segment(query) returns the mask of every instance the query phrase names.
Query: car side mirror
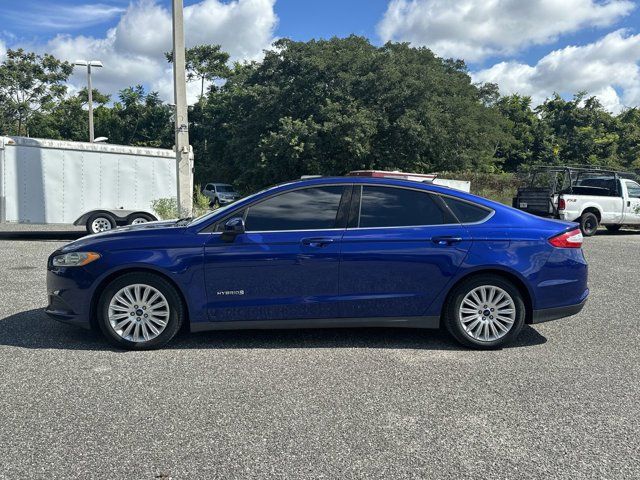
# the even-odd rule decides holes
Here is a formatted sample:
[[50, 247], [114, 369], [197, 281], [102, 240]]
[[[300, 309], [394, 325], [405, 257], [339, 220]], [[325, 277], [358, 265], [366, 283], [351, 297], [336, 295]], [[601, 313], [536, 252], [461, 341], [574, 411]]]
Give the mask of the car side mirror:
[[226, 242], [233, 242], [238, 235], [245, 233], [245, 223], [243, 217], [235, 217], [228, 220], [224, 225], [222, 236], [222, 240]]

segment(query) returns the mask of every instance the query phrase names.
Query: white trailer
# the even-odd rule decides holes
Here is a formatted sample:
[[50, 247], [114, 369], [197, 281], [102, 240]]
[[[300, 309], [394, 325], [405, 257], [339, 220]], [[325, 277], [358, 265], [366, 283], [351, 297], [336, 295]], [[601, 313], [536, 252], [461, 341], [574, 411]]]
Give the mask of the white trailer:
[[172, 150], [93, 143], [74, 142], [18, 137], [0, 137], [0, 222], [42, 224], [64, 224], [85, 225], [90, 233], [107, 230], [122, 225], [149, 222], [157, 219], [152, 209], [152, 201], [161, 198], [176, 197], [177, 190], [175, 154]]

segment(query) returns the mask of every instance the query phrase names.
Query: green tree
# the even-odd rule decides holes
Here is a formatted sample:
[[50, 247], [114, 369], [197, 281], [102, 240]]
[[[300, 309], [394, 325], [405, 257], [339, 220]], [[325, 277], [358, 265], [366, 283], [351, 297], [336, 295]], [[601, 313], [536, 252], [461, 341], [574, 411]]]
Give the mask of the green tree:
[[94, 110], [96, 135], [108, 137], [110, 143], [127, 145], [169, 148], [173, 146], [173, 128], [171, 120], [173, 109], [161, 101], [157, 92], [146, 93], [143, 87], [139, 86], [125, 88], [119, 92], [119, 100], [115, 102], [112, 107], [100, 106]]
[[640, 108], [635, 107], [624, 111], [618, 116], [618, 129], [617, 133], [619, 137], [619, 153], [620, 161], [626, 169], [632, 169], [640, 172]]
[[619, 136], [618, 131], [617, 119], [605, 110], [596, 97], [587, 97], [585, 92], [580, 92], [571, 100], [565, 100], [557, 94], [543, 103], [536, 110], [547, 129], [547, 135], [551, 137], [552, 147], [560, 163], [599, 166], [617, 168], [621, 166], [618, 151]]
[[499, 98], [495, 102], [495, 106], [506, 121], [505, 125], [507, 136], [496, 152], [497, 157], [503, 159], [503, 168], [507, 171], [516, 172], [520, 166], [532, 163], [536, 153], [536, 137], [540, 132], [538, 119], [531, 108], [531, 97], [521, 96], [516, 94]]
[[[88, 113], [87, 109], [88, 99], [87, 88], [80, 90], [75, 96], [66, 97], [56, 104], [47, 112], [39, 112], [34, 115], [30, 123], [30, 135], [35, 137], [44, 138], [61, 139], [73, 141], [88, 141]], [[110, 100], [110, 96], [103, 94], [96, 89], [93, 89], [93, 101], [103, 108]]]
[[73, 68], [69, 63], [63, 62], [48, 54], [41, 55], [21, 49], [13, 50], [9, 49], [6, 54], [6, 58], [0, 66], [0, 126], [5, 134], [24, 135], [29, 135], [30, 122], [35, 115], [48, 112], [56, 106], [65, 96], [67, 89], [65, 83], [72, 72]]
[[353, 36], [347, 38], [305, 42], [280, 40], [261, 62], [236, 66], [224, 86], [210, 93], [210, 100], [204, 108], [202, 123], [209, 126], [205, 133], [210, 143], [210, 157], [199, 157], [200, 171], [217, 172], [222, 179], [235, 180], [240, 186], [251, 189], [306, 174], [334, 175], [365, 168], [409, 170], [419, 172], [470, 169], [493, 171], [499, 169], [501, 160], [494, 156], [504, 136], [504, 119], [491, 105], [491, 88], [480, 89], [472, 83], [463, 62], [438, 58], [428, 49], [390, 43], [382, 47], [375, 47], [365, 38]]
[[[229, 54], [221, 50], [221, 45], [199, 45], [186, 50], [185, 57], [187, 81], [201, 81], [201, 98], [204, 98], [204, 87], [205, 81], [213, 82], [218, 79], [224, 79], [229, 75], [230, 70], [227, 64], [229, 60]], [[164, 54], [169, 62], [173, 63], [173, 52], [168, 52]]]

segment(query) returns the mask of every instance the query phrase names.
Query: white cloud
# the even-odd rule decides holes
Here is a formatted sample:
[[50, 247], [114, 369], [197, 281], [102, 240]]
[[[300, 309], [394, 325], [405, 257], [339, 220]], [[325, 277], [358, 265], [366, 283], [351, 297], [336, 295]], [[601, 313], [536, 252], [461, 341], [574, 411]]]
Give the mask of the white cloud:
[[494, 55], [508, 55], [534, 44], [547, 44], [558, 38], [561, 34], [573, 32], [586, 27], [604, 27], [610, 25], [633, 10], [634, 4], [629, 0], [447, 0], [392, 0], [378, 27], [378, 33], [383, 40], [406, 41], [414, 45], [427, 46], [441, 56], [459, 58], [472, 62]]
[[16, 1], [14, 4], [3, 9], [3, 16], [13, 28], [26, 28], [42, 30], [67, 31], [80, 29], [104, 23], [124, 13], [124, 7], [100, 3], [73, 5], [66, 5], [59, 2], [45, 2], [29, 5], [28, 14], [24, 4]]
[[606, 108], [615, 113], [619, 112], [622, 108], [640, 105], [640, 34], [632, 35], [624, 30], [617, 30], [593, 43], [581, 46], [570, 46], [550, 52], [533, 66], [515, 62], [501, 62], [491, 67], [472, 74], [474, 81], [498, 83], [502, 94], [518, 93], [531, 96], [534, 104], [538, 104], [555, 92], [562, 94], [570, 94], [585, 90], [591, 95], [597, 96]]
[[[155, 0], [138, 0], [127, 8], [115, 27], [107, 31], [104, 37], [58, 35], [44, 45], [32, 46], [41, 51], [45, 51], [65, 60], [72, 61], [79, 59], [97, 59], [103, 62], [104, 68], [96, 71], [93, 79], [95, 87], [106, 93], [114, 94], [119, 90], [132, 85], [143, 84], [159, 92], [164, 100], [172, 100], [173, 90], [170, 64], [165, 60], [164, 53], [171, 50], [172, 25], [170, 11]], [[233, 60], [250, 60], [260, 58], [263, 50], [272, 43], [277, 20], [274, 8], [275, 0], [205, 0], [184, 8], [186, 47], [202, 44], [221, 44], [223, 49], [231, 54]], [[85, 79], [84, 72], [79, 69], [70, 80], [76, 88], [84, 85]], [[192, 83], [189, 87], [189, 101], [193, 102], [201, 89]]]

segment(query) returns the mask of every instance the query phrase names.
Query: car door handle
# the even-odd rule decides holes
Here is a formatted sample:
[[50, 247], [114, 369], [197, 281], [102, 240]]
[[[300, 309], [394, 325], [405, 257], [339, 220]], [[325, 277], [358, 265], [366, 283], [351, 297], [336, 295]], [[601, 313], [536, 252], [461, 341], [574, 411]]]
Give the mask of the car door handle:
[[305, 246], [317, 248], [321, 248], [326, 246], [334, 242], [334, 239], [330, 238], [306, 238], [301, 240], [302, 245]]
[[460, 237], [448, 236], [435, 236], [437, 237], [432, 237], [431, 241], [437, 245], [450, 245], [461, 242], [464, 240]]

